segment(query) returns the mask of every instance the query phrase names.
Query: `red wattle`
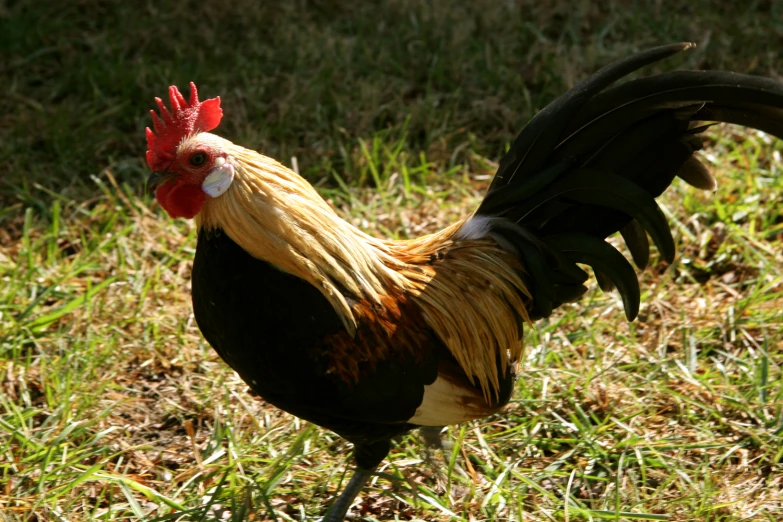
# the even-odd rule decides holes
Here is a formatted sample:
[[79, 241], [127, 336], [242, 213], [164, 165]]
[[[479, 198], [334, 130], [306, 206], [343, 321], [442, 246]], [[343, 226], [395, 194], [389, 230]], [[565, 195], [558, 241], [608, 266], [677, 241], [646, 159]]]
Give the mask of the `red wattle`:
[[205, 200], [205, 194], [200, 186], [188, 184], [175, 183], [167, 183], [159, 187], [156, 191], [156, 197], [160, 204], [172, 218], [182, 217], [188, 219], [190, 219], [200, 212]]

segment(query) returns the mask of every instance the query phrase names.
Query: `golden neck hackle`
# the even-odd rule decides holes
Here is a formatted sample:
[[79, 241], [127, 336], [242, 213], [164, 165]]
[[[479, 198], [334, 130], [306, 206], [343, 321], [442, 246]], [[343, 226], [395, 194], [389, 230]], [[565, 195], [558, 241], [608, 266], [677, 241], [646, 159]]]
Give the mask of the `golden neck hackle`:
[[284, 271], [308, 281], [321, 291], [333, 305], [350, 332], [355, 331], [356, 321], [346, 298], [379, 302], [378, 297], [394, 287], [405, 288], [406, 280], [396, 271], [403, 265], [384, 248], [383, 242], [370, 237], [339, 217], [307, 181], [275, 160], [231, 143], [229, 160], [236, 170], [234, 181], [228, 191], [220, 197], [208, 200], [197, 219], [198, 226], [207, 229], [220, 228], [235, 242], [254, 257], [265, 261]]

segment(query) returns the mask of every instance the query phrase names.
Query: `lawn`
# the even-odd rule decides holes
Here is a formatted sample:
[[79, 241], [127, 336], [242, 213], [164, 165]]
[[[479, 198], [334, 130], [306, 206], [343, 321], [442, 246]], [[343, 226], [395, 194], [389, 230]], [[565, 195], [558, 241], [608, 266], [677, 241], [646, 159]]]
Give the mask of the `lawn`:
[[[192, 222], [171, 220], [141, 189], [146, 176], [144, 131], [155, 96], [164, 96], [168, 85], [197, 81], [203, 97], [222, 96], [225, 115], [219, 134], [292, 165], [313, 183], [344, 217], [374, 235], [412, 237], [443, 227], [476, 208], [507, 145], [536, 111], [600, 66], [635, 50], [674, 41], [695, 40], [698, 49], [641, 72], [647, 74], [678, 68], [725, 69], [783, 79], [783, 4], [777, 2], [669, 1], [511, 1], [259, 2], [78, 0], [48, 2], [19, 0], [0, 4], [0, 280], [0, 521], [311, 520], [321, 516], [351, 467], [350, 445], [333, 434], [289, 416], [255, 398], [203, 340], [193, 320], [188, 284], [196, 232]], [[585, 298], [529, 329], [521, 379], [511, 404], [500, 415], [447, 430], [452, 450], [428, 453], [415, 433], [401, 439], [351, 513], [363, 520], [781, 520], [783, 507], [783, 144], [763, 133], [718, 125], [701, 157], [720, 181], [715, 195], [677, 183], [660, 199], [674, 231], [679, 256], [671, 267], [656, 261], [640, 275], [643, 292], [640, 318], [628, 324], [618, 294], [592, 287]]]

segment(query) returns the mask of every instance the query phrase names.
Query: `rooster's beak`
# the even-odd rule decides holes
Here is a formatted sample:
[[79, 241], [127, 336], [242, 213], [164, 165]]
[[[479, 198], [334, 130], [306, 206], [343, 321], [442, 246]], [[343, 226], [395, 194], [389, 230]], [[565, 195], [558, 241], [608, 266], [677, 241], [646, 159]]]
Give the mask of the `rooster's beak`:
[[149, 177], [146, 183], [146, 193], [153, 193], [161, 186], [171, 180], [175, 175], [171, 172], [152, 172]]

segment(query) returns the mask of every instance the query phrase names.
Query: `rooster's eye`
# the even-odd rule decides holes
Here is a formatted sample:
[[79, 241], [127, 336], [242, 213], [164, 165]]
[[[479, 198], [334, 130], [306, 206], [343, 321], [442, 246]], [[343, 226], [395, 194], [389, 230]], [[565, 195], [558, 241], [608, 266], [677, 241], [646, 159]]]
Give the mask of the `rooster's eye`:
[[197, 152], [191, 156], [189, 161], [191, 165], [196, 166], [202, 166], [207, 160], [207, 155], [202, 152]]

